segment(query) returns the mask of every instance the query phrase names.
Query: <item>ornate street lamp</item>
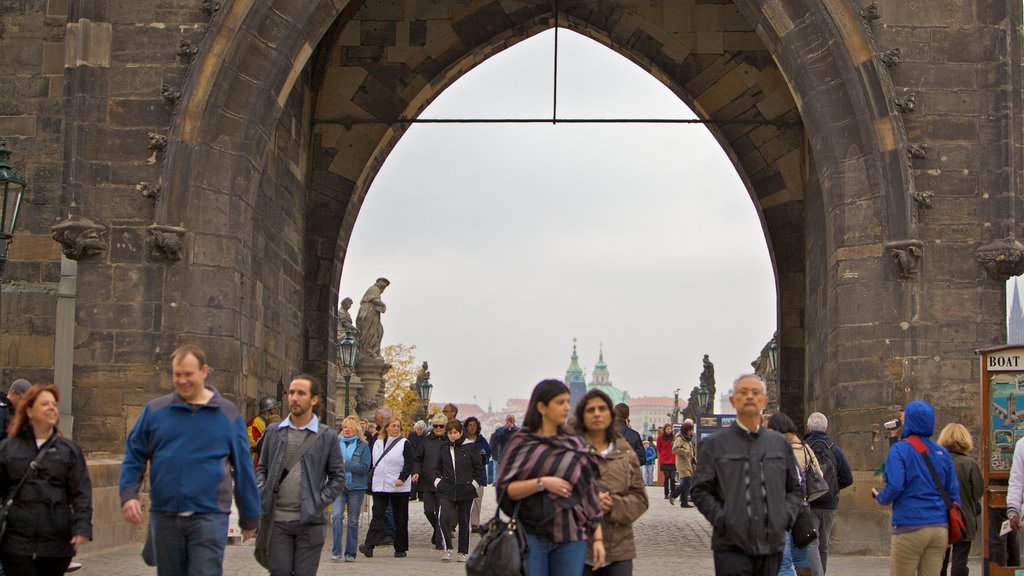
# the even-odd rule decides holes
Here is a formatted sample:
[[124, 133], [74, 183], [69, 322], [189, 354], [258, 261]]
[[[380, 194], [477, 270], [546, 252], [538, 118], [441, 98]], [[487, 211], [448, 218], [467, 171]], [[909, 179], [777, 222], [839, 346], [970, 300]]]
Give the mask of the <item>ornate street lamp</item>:
[[428, 417], [429, 404], [433, 386], [429, 381], [429, 372], [426, 372], [417, 387], [417, 393], [422, 401], [423, 405], [424, 418]]
[[777, 334], [768, 342], [767, 352], [770, 370], [771, 370], [773, 379], [777, 384], [778, 380], [777, 370], [778, 354], [778, 347]]
[[672, 412], [668, 414], [671, 418], [672, 424], [679, 424], [679, 415], [680, 411], [679, 402], [679, 396], [680, 390], [678, 387], [674, 392], [674, 404]]
[[345, 394], [344, 397], [344, 417], [349, 416], [350, 398], [350, 381], [355, 362], [356, 353], [358, 346], [350, 330], [346, 330], [344, 337], [338, 344], [338, 351], [344, 373]]
[[701, 414], [705, 414], [709, 412], [710, 389], [709, 391], [704, 382], [701, 382], [697, 392], [697, 397]]
[[2, 278], [3, 271], [7, 258], [9, 247], [13, 237], [24, 189], [27, 183], [23, 175], [12, 168], [10, 161], [10, 153], [7, 148], [6, 140], [0, 138], [0, 191], [2, 191], [2, 206], [0, 206], [0, 216], [2, 216], [2, 223], [0, 229], [0, 278]]

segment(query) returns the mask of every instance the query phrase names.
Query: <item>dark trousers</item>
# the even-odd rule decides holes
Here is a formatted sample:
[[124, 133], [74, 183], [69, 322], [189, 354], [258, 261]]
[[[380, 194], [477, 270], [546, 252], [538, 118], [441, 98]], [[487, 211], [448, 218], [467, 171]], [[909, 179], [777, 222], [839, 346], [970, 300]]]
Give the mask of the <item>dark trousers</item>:
[[673, 498], [681, 498], [681, 504], [684, 505], [688, 503], [690, 496], [690, 489], [692, 477], [688, 476], [679, 479], [679, 482], [673, 490], [670, 495]]
[[1, 558], [5, 576], [62, 576], [71, 561], [71, 557], [33, 557], [29, 555], [3, 554]]
[[631, 576], [633, 572], [633, 561], [630, 559], [612, 562], [594, 571], [590, 565], [586, 565], [584, 569], [584, 576]]
[[969, 570], [967, 564], [970, 551], [972, 545], [971, 541], [960, 541], [947, 548], [944, 556], [942, 569], [940, 573], [943, 576], [947, 575], [947, 567], [951, 566], [949, 573], [950, 576], [969, 576]]
[[458, 528], [458, 553], [468, 554], [469, 550], [470, 528], [470, 516], [473, 502], [472, 500], [456, 502], [444, 497], [439, 497], [440, 504], [438, 520], [443, 548], [447, 550], [452, 549], [451, 535], [457, 522]]
[[[422, 492], [420, 498], [423, 503], [423, 510], [425, 516], [432, 528], [431, 543], [436, 546], [441, 546], [442, 544], [438, 521], [439, 503], [436, 492]], [[450, 531], [447, 533], [450, 535]]]
[[1005, 509], [991, 508], [989, 515], [989, 556], [991, 561], [1001, 566], [1020, 566], [1020, 548], [1016, 530], [1004, 536], [998, 536], [1002, 524], [1008, 517]]
[[665, 498], [668, 499], [675, 488], [676, 482], [676, 472], [677, 472], [675, 464], [661, 464], [659, 468], [663, 479], [663, 485]]
[[325, 540], [325, 524], [303, 524], [298, 521], [279, 522], [274, 521], [269, 546], [269, 571], [271, 576], [315, 576], [319, 565], [320, 557]]
[[394, 548], [396, 552], [406, 552], [408, 548], [408, 515], [409, 493], [403, 492], [399, 493], [374, 493], [371, 520], [365, 541], [365, 545], [372, 548], [385, 539], [385, 517], [387, 508], [390, 503], [394, 516], [395, 525]]
[[716, 576], [777, 576], [781, 566], [782, 552], [773, 555], [759, 556], [750, 556], [737, 549], [728, 549], [726, 550], [714, 550], [713, 554]]

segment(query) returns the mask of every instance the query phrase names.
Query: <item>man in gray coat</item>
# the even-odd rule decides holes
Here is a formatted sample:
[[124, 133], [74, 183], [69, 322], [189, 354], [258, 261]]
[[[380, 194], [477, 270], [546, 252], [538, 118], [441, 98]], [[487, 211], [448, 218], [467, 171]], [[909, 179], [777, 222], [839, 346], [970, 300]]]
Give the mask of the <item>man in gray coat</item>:
[[268, 568], [272, 576], [311, 576], [316, 574], [325, 538], [325, 510], [345, 487], [345, 470], [336, 432], [321, 424], [312, 409], [320, 400], [319, 382], [311, 375], [301, 374], [293, 379], [288, 388], [289, 415], [279, 423], [267, 428], [256, 472], [257, 483], [260, 493], [262, 521], [261, 529], [270, 528], [270, 535], [261, 539], [269, 548]]

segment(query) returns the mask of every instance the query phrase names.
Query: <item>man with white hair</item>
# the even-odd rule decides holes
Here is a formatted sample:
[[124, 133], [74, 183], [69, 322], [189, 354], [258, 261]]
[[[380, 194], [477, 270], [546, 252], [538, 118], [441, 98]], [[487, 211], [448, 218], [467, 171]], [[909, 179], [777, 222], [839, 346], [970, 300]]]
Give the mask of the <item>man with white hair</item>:
[[813, 450], [821, 468], [824, 477], [830, 488], [828, 493], [810, 502], [809, 504], [819, 537], [808, 546], [808, 558], [812, 565], [812, 571], [816, 574], [825, 574], [829, 549], [829, 538], [834, 522], [839, 499], [839, 491], [851, 485], [853, 481], [852, 473], [847, 459], [839, 446], [831, 442], [827, 434], [828, 422], [827, 417], [818, 411], [810, 415], [807, 420], [807, 433], [804, 439], [806, 444]]

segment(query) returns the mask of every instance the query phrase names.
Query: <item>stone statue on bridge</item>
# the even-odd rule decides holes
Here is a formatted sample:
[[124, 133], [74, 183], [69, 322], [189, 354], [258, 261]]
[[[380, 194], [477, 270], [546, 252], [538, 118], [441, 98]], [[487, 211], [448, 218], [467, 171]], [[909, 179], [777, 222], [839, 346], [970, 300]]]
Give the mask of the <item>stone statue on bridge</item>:
[[358, 330], [355, 325], [349, 310], [354, 302], [351, 298], [346, 297], [341, 302], [341, 308], [338, 313], [338, 340], [340, 341], [344, 336], [346, 332], [350, 332], [354, 338], [357, 338]]
[[365, 293], [361, 301], [357, 316], [356, 325], [358, 331], [359, 357], [372, 359], [381, 360], [381, 344], [383, 336], [383, 329], [381, 321], [381, 315], [386, 312], [386, 306], [381, 299], [381, 295], [390, 283], [386, 278], [378, 278], [375, 282]]

